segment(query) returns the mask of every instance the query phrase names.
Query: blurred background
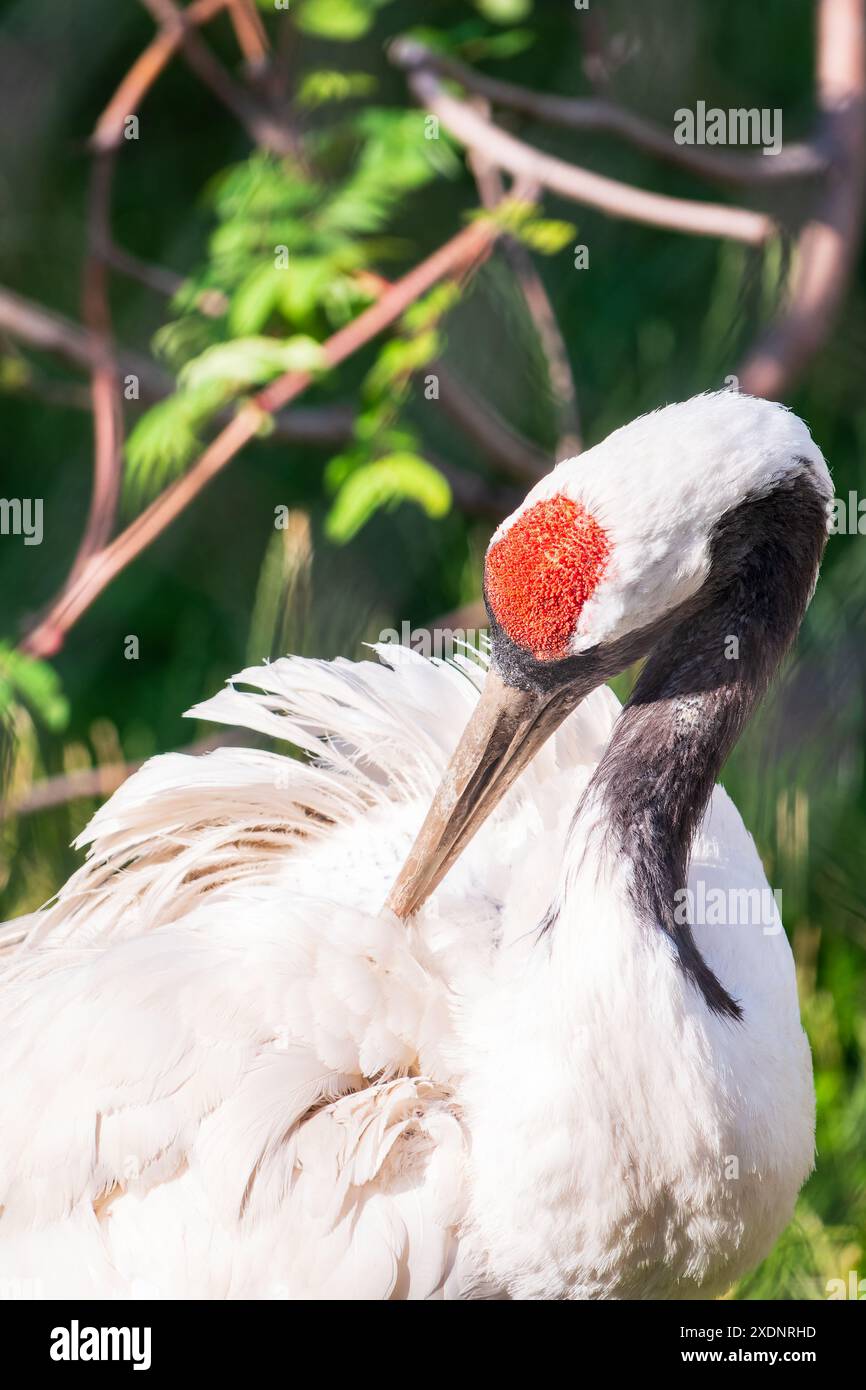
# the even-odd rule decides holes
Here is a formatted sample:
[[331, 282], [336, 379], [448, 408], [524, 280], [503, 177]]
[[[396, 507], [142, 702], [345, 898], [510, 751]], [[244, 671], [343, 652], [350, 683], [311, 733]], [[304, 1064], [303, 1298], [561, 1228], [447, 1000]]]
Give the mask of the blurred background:
[[[592, 0], [589, 8], [527, 0], [267, 0], [192, 0], [184, 28], [171, 0], [0, 0], [0, 497], [43, 499], [43, 542], [27, 546], [9, 521], [0, 537], [0, 713], [4, 799], [0, 822], [0, 921], [41, 905], [78, 863], [69, 842], [136, 761], [213, 736], [181, 716], [244, 664], [284, 652], [356, 656], [385, 628], [480, 628], [480, 562], [493, 527], [553, 460], [592, 444], [640, 412], [706, 389], [740, 386], [784, 399], [805, 418], [827, 457], [846, 508], [794, 658], [727, 767], [724, 779], [756, 838], [793, 943], [818, 1092], [818, 1161], [791, 1228], [733, 1297], [826, 1298], [830, 1279], [866, 1278], [866, 783], [863, 764], [866, 554], [856, 511], [866, 433], [866, 298], [860, 244], [863, 138], [857, 50], [844, 25], [862, 22], [862, 0], [693, 0]], [[785, 144], [777, 168], [756, 150], [671, 150], [675, 111], [697, 105], [781, 109]], [[261, 397], [259, 419], [193, 496], [178, 490], [211, 442], [262, 388], [296, 391], [311, 377], [294, 406]], [[542, 174], [499, 170], [491, 122], [527, 147], [556, 155], [579, 173], [573, 198], [545, 189]], [[702, 236], [677, 228], [683, 201], [760, 212]], [[625, 216], [582, 196], [581, 169], [625, 185]], [[668, 194], [659, 225], [634, 219], [632, 189]], [[403, 278], [444, 246], [448, 265], [421, 288]], [[555, 119], [516, 90], [582, 99]], [[363, 318], [373, 304], [392, 306], [379, 333]], [[333, 335], [349, 333], [344, 359], [334, 362]], [[620, 129], [622, 112], [639, 115], [638, 130]]]

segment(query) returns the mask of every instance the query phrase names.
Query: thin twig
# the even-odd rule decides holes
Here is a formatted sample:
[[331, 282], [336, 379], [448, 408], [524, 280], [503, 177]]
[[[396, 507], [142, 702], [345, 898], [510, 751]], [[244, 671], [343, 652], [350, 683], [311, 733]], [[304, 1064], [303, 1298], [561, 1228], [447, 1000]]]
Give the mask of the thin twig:
[[[289, 95], [288, 64], [274, 63], [268, 34], [254, 0], [228, 0], [229, 13], [243, 58], [247, 76], [281, 131], [281, 138], [286, 140], [289, 152], [300, 169], [306, 173], [310, 172], [306, 153], [294, 119], [294, 113]], [[292, 26], [284, 26], [284, 30], [296, 33]]]
[[468, 91], [477, 94], [493, 105], [514, 110], [545, 123], [572, 130], [613, 134], [652, 155], [715, 182], [760, 185], [794, 179], [820, 176], [827, 168], [827, 153], [820, 139], [788, 145], [777, 155], [740, 154], [679, 144], [664, 129], [609, 100], [601, 98], [570, 98], [538, 92], [484, 75], [450, 56], [424, 47], [425, 65], [432, 71], [456, 80]]
[[[510, 266], [535, 329], [546, 364], [549, 384], [557, 412], [556, 461], [578, 454], [582, 449], [579, 405], [567, 348], [542, 279], [527, 248], [514, 237], [504, 236], [500, 242], [502, 253]], [[477, 148], [469, 152], [468, 161], [473, 172], [482, 205], [489, 210], [502, 200], [506, 192], [499, 170], [489, 163], [481, 150]]]
[[756, 343], [737, 373], [740, 390], [772, 399], [784, 397], [826, 341], [842, 301], [861, 241], [866, 171], [866, 7], [863, 0], [819, 0], [816, 69], [817, 103], [821, 115], [824, 143], [831, 153], [831, 169], [816, 207], [800, 233], [793, 256], [791, 282], [781, 314]]
[[[99, 362], [101, 349], [98, 339], [74, 322], [5, 288], [0, 286], [0, 330], [17, 340], [78, 366], [91, 369]], [[353, 412], [349, 406], [299, 407], [276, 416], [272, 438], [292, 444], [341, 444], [351, 435]], [[118, 348], [112, 368], [121, 377], [131, 376], [137, 380], [141, 398], [148, 401], [157, 401], [172, 393], [176, 387], [173, 378], [152, 361], [126, 349]], [[234, 412], [228, 411], [216, 417], [218, 421], [229, 419]]]
[[775, 231], [775, 224], [767, 214], [742, 208], [687, 200], [641, 190], [552, 156], [512, 136], [473, 110], [471, 106], [447, 93], [438, 76], [427, 66], [427, 48], [413, 40], [399, 39], [388, 50], [393, 61], [407, 72], [409, 86], [420, 106], [437, 116], [453, 137], [468, 148], [479, 148], [490, 162], [516, 176], [523, 176], [574, 202], [595, 208], [608, 215], [689, 234], [723, 237], [753, 245], [763, 244]]
[[[443, 360], [437, 360], [422, 368], [423, 375], [430, 372], [439, 377], [439, 403], [452, 422], [481, 452], [491, 464], [520, 482], [535, 482], [550, 471], [551, 461], [547, 454], [504, 421], [491, 405], [463, 385]], [[391, 282], [376, 272], [365, 270], [357, 274], [358, 284], [371, 296], [379, 298], [391, 288]], [[509, 196], [532, 197], [532, 189], [526, 184], [516, 187]], [[505, 241], [506, 235], [500, 232], [500, 240]]]
[[87, 522], [69, 577], [70, 583], [89, 557], [106, 544], [113, 530], [122, 479], [123, 424], [122, 402], [114, 356], [114, 346], [106, 268], [100, 254], [101, 248], [110, 237], [110, 208], [112, 180], [116, 153], [110, 150], [95, 150], [91, 173], [88, 224], [88, 251], [85, 264], [82, 301], [84, 324], [98, 344], [98, 355], [92, 366], [91, 385], [94, 437], [93, 483]]
[[[0, 330], [35, 349], [60, 358], [74, 365], [91, 370], [100, 360], [101, 350], [99, 339], [71, 320], [5, 287], [0, 287]], [[156, 400], [173, 390], [173, 379], [149, 359], [128, 350], [120, 350], [117, 357], [116, 369], [124, 375], [133, 375], [138, 379], [142, 395]]]
[[[244, 446], [255, 437], [270, 416], [293, 401], [310, 386], [314, 378], [309, 372], [287, 372], [256, 394], [218, 434], [191, 469], [171, 485], [98, 555], [92, 557], [68, 593], [64, 593], [37, 627], [22, 641], [22, 649], [33, 655], [46, 656], [57, 652], [67, 632], [115, 577], [160, 535]], [[471, 223], [396, 283], [380, 299], [323, 344], [323, 366], [335, 368], [405, 313], [406, 309], [440, 280], [478, 262], [490, 249], [499, 232], [492, 220]]]
[[550, 471], [551, 461], [546, 453], [512, 429], [487, 402], [477, 397], [463, 385], [443, 362], [437, 361], [428, 369], [437, 375], [439, 380], [439, 403], [452, 422], [479, 450], [488, 461], [515, 479], [524, 483], [536, 482]]
[[462, 469], [425, 447], [424, 456], [447, 480], [455, 502], [466, 515], [490, 518], [498, 522], [515, 510], [523, 499], [523, 494], [509, 487], [492, 484], [479, 474]]
[[[183, 276], [161, 266], [146, 262], [119, 246], [110, 239], [99, 250], [104, 263], [117, 272], [170, 299], [182, 289], [186, 282]], [[219, 317], [226, 313], [229, 306], [228, 298], [220, 291], [212, 288], [207, 288], [198, 293], [195, 306], [206, 316]]]
[[[97, 123], [91, 142], [96, 149], [116, 147], [124, 138], [127, 118], [137, 113], [146, 95], [180, 47], [184, 32], [183, 27], [175, 26], [170, 29], [161, 29], [125, 75]], [[226, 7], [227, 0], [195, 0], [183, 11], [186, 26], [206, 23]]]
[[251, 0], [227, 0], [229, 13], [238, 43], [247, 66], [252, 75], [257, 76], [268, 65], [270, 51], [267, 37], [261, 17]]
[[27, 363], [27, 376], [18, 382], [0, 385], [0, 395], [36, 401], [56, 408], [90, 412], [92, 408], [91, 393], [88, 387], [81, 385], [59, 381], [34, 373]]
[[[0, 801], [0, 822], [47, 810], [80, 799], [106, 799], [149, 759], [104, 764], [42, 779], [34, 783], [23, 796]], [[184, 754], [196, 756], [210, 752], [222, 746], [234, 746], [241, 742], [241, 735], [230, 732], [199, 740], [177, 751]]]
[[56, 603], [69, 591], [91, 557], [101, 551], [108, 542], [114, 528], [122, 484], [124, 435], [122, 400], [115, 355], [107, 270], [101, 251], [111, 241], [111, 193], [117, 149], [96, 147], [92, 157], [88, 206], [87, 245], [82, 288], [82, 318], [95, 348], [91, 371], [91, 396], [93, 431], [93, 461], [91, 494], [85, 526], [68, 574]]
[[145, 262], [119, 246], [110, 238], [99, 249], [99, 255], [105, 264], [120, 274], [141, 284], [168, 299], [172, 299], [184, 285], [184, 277], [164, 267]]
[[[479, 446], [489, 461], [521, 481], [536, 481], [550, 471], [548, 456], [506, 423], [487, 403], [473, 395], [442, 363], [434, 363], [430, 369], [438, 375], [442, 391], [442, 406], [453, 422]], [[352, 434], [353, 414], [349, 407], [332, 406], [327, 410], [293, 410], [291, 416], [277, 416], [275, 436], [299, 442], [344, 443]], [[162, 295], [174, 297], [185, 282], [182, 276], [159, 265], [148, 264], [111, 243], [106, 250], [106, 262], [117, 270]], [[372, 271], [360, 271], [357, 280], [377, 299], [392, 287], [390, 281]], [[492, 171], [501, 190], [498, 172]], [[168, 393], [166, 384], [158, 396]]]
[[157, 24], [167, 33], [177, 33], [181, 51], [189, 67], [235, 117], [248, 133], [257, 146], [280, 156], [293, 155], [295, 143], [291, 133], [269, 115], [243, 87], [238, 86], [201, 37], [195, 26], [188, 21], [185, 11], [180, 9], [170, 0], [140, 0]]
[[560, 330], [552, 304], [540, 274], [526, 248], [513, 240], [504, 252], [520, 285], [527, 308], [535, 327], [547, 366], [548, 378], [556, 408], [557, 426], [556, 461], [574, 456], [582, 451], [582, 433], [578, 398], [565, 341]]

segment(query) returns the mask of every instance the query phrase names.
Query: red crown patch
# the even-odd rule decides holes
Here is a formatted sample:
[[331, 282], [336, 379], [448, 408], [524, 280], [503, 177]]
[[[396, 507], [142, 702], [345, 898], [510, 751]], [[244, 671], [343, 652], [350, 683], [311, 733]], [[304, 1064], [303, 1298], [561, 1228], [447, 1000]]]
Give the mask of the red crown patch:
[[604, 573], [611, 546], [604, 529], [582, 505], [561, 494], [530, 506], [488, 551], [485, 572], [487, 598], [495, 618], [511, 639], [540, 659], [554, 659], [566, 657], [580, 611]]

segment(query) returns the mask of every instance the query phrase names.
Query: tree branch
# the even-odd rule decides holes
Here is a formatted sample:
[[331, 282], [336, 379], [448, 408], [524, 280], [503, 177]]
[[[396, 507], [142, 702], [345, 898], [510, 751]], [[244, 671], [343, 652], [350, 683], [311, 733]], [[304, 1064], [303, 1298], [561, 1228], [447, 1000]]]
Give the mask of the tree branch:
[[268, 65], [270, 57], [270, 50], [266, 33], [260, 16], [252, 0], [227, 0], [229, 13], [238, 43], [248, 69], [253, 76], [260, 74]]
[[[145, 96], [180, 47], [185, 30], [182, 26], [175, 25], [171, 28], [161, 28], [124, 77], [97, 123], [91, 142], [96, 149], [114, 148], [124, 139], [124, 125], [127, 118], [137, 112]], [[184, 10], [184, 21], [187, 26], [206, 23], [226, 7], [227, 0], [195, 0]]]
[[290, 132], [263, 110], [244, 88], [237, 85], [212, 52], [188, 18], [185, 11], [178, 8], [172, 0], [140, 0], [164, 33], [177, 35], [180, 50], [190, 68], [242, 125], [256, 145], [279, 156], [293, 155], [295, 142]]
[[[5, 287], [0, 287], [0, 330], [35, 349], [60, 358], [76, 366], [91, 370], [99, 363], [101, 351], [98, 339], [84, 328], [54, 311], [45, 308]], [[148, 359], [133, 352], [121, 350], [115, 363], [116, 369], [124, 375], [131, 374], [137, 376], [143, 394], [156, 400], [173, 390], [173, 379]]]
[[490, 163], [513, 174], [536, 182], [574, 202], [596, 208], [607, 215], [691, 234], [724, 237], [756, 246], [766, 241], [776, 229], [772, 219], [764, 213], [718, 204], [696, 202], [648, 192], [592, 172], [545, 153], [500, 129], [471, 108], [469, 104], [448, 94], [436, 74], [429, 68], [427, 48], [411, 39], [396, 40], [389, 50], [392, 60], [407, 72], [410, 89], [421, 107], [438, 116], [449, 133], [466, 147], [479, 149]]
[[[24, 796], [0, 801], [0, 822], [46, 810], [80, 799], [106, 799], [149, 759], [140, 760], [107, 764], [42, 779], [34, 783]], [[223, 746], [234, 746], [241, 742], [242, 736], [231, 731], [199, 740], [177, 751], [191, 755], [201, 755]]]
[[443, 362], [438, 361], [429, 368], [438, 376], [440, 390], [439, 403], [451, 421], [480, 451], [489, 462], [520, 482], [533, 484], [550, 471], [551, 462], [546, 453], [512, 429], [491, 406], [466, 389]]
[[82, 308], [84, 322], [97, 346], [97, 355], [92, 366], [91, 393], [94, 433], [93, 483], [87, 522], [69, 577], [70, 584], [91, 554], [101, 549], [108, 540], [114, 525], [122, 478], [123, 418], [117, 371], [114, 361], [114, 347], [106, 269], [99, 251], [110, 238], [110, 210], [112, 178], [116, 154], [114, 150], [97, 150], [93, 156], [90, 187], [88, 223], [88, 249], [83, 281]]
[[[502, 253], [510, 265], [536, 333], [547, 367], [548, 382], [557, 411], [557, 461], [578, 454], [582, 447], [579, 405], [567, 348], [541, 276], [527, 248], [514, 237], [506, 236], [501, 239]], [[506, 195], [499, 170], [488, 163], [482, 152], [476, 149], [469, 152], [468, 160], [473, 172], [482, 205], [490, 211]]]
[[[22, 354], [14, 352], [14, 360], [21, 368], [20, 380], [4, 381], [0, 389], [3, 395], [39, 401], [54, 407], [90, 412], [91, 408], [91, 395], [89, 387], [54, 379], [34, 371], [31, 364]], [[5, 352], [11, 355], [11, 342], [5, 346]]]
[[820, 0], [818, 11], [818, 38], [816, 68], [817, 104], [821, 115], [824, 142], [831, 153], [831, 165], [826, 184], [814, 211], [800, 233], [794, 252], [789, 290], [782, 313], [757, 342], [737, 372], [740, 390], [772, 399], [782, 399], [826, 341], [841, 304], [861, 240], [866, 169], [866, 52], [866, 14], [863, 0]]
[[[287, 372], [256, 394], [218, 434], [191, 469], [171, 485], [99, 554], [92, 556], [68, 592], [62, 595], [36, 629], [23, 640], [22, 649], [33, 655], [48, 656], [58, 651], [67, 632], [115, 577], [160, 535], [244, 446], [256, 436], [268, 417], [299, 397], [314, 381], [311, 373]], [[392, 286], [381, 298], [323, 344], [324, 365], [330, 369], [339, 365], [401, 316], [409, 306], [446, 276], [464, 273], [488, 253], [499, 232], [492, 221], [474, 221]]]
[[776, 156], [741, 154], [678, 144], [662, 127], [625, 109], [612, 101], [601, 98], [570, 98], [537, 92], [481, 74], [452, 57], [424, 47], [425, 65], [429, 70], [458, 81], [466, 90], [477, 94], [493, 105], [508, 108], [545, 123], [572, 130], [613, 134], [652, 155], [712, 181], [758, 186], [779, 181], [820, 176], [828, 168], [827, 154], [820, 139], [789, 145]]
[[[101, 358], [99, 341], [79, 325], [5, 288], [0, 286], [0, 330], [38, 350], [57, 356], [74, 365], [93, 369]], [[273, 437], [287, 443], [328, 445], [344, 443], [351, 433], [353, 414], [350, 407], [336, 406], [299, 408], [276, 416]], [[170, 394], [176, 388], [173, 378], [152, 361], [126, 349], [118, 349], [113, 365], [114, 372], [122, 376], [133, 375], [138, 379], [141, 397], [154, 402]], [[233, 414], [230, 410], [217, 418], [227, 420]]]
[[[111, 238], [101, 247], [100, 254], [106, 265], [121, 274], [168, 298], [173, 298], [186, 282], [183, 276], [161, 266], [146, 262], [119, 246]], [[219, 289], [205, 288], [197, 295], [195, 303], [200, 312], [209, 317], [219, 317], [226, 313], [230, 303], [227, 298]]]
[[492, 484], [480, 475], [461, 468], [447, 461], [425, 447], [424, 456], [446, 478], [455, 501], [463, 512], [469, 515], [490, 518], [497, 523], [516, 509], [523, 499], [523, 493], [506, 486]]

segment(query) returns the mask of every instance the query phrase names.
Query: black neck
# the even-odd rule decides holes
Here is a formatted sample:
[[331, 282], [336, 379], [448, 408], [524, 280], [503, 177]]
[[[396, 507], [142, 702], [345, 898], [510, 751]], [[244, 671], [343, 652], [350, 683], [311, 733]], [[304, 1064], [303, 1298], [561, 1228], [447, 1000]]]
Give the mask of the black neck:
[[723, 517], [712, 539], [710, 575], [695, 607], [657, 643], [586, 792], [586, 798], [601, 798], [613, 849], [627, 856], [633, 867], [633, 892], [639, 916], [670, 934], [684, 970], [701, 991], [711, 1010], [738, 1019], [741, 1009], [702, 959], [689, 926], [675, 921], [675, 893], [686, 886], [690, 849], [719, 773], [797, 631], [812, 592], [826, 535], [826, 504], [806, 471], [767, 495], [750, 499]]

